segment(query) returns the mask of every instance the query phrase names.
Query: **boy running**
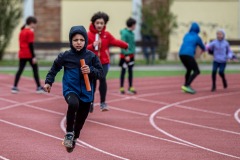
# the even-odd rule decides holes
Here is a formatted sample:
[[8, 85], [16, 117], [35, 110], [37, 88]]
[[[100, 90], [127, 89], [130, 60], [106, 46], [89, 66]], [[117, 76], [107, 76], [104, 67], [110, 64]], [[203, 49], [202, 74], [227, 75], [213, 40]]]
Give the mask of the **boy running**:
[[[75, 26], [71, 28], [69, 35], [69, 40], [71, 49], [64, 52], [58, 55], [53, 64], [49, 72], [46, 77], [44, 89], [45, 91], [49, 92], [51, 91], [51, 87], [54, 82], [55, 77], [58, 72], [64, 67], [64, 73], [62, 82], [63, 86], [63, 94], [66, 101], [68, 105], [66, 125], [66, 134], [63, 143], [66, 148], [68, 152], [72, 152], [75, 146], [77, 139], [88, 115], [91, 102], [93, 101], [94, 91], [93, 82], [97, 79], [102, 78], [103, 74], [102, 66], [98, 58], [95, 54], [90, 51], [86, 49], [88, 42], [87, 32], [83, 26]], [[87, 91], [86, 88], [83, 76], [83, 74], [88, 74], [92, 91]], [[86, 65], [80, 67], [80, 59], [85, 59]]]

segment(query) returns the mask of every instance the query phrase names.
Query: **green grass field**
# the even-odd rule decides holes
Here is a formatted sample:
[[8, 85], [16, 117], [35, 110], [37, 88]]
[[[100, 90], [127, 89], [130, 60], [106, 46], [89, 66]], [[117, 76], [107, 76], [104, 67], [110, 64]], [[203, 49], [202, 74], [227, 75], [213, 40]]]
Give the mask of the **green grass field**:
[[[148, 70], [150, 71], [134, 71], [134, 77], [160, 77], [171, 76], [175, 76], [184, 75], [185, 72], [183, 71], [154, 71]], [[107, 78], [110, 79], [115, 79], [119, 78], [120, 74], [120, 71], [111, 71], [111, 69], [108, 73]], [[30, 70], [26, 70], [23, 72], [23, 76], [32, 77], [32, 71]], [[46, 71], [39, 71], [40, 77], [41, 79], [45, 79], [46, 75], [48, 71], [44, 70]], [[60, 82], [62, 78], [63, 72], [64, 71], [60, 71], [56, 77], [56, 81]], [[17, 72], [15, 71], [0, 71], [1, 74], [13, 74], [13, 75]], [[239, 73], [239, 71], [235, 70], [227, 70], [226, 73], [229, 74], [235, 73]], [[201, 71], [201, 74], [209, 74], [212, 72], [210, 71]], [[127, 78], [127, 75], [126, 76]]]

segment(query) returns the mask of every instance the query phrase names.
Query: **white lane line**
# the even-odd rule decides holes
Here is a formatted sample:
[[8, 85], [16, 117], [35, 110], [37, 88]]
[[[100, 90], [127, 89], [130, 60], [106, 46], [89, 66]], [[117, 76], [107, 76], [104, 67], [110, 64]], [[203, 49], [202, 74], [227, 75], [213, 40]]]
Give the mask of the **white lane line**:
[[[0, 119], [0, 122], [5, 123], [9, 125], [11, 125], [15, 127], [16, 127], [30, 131], [40, 134], [44, 136], [59, 140], [61, 140], [62, 142], [63, 138], [61, 138], [48, 134], [34, 129], [20, 125], [18, 125], [18, 124], [3, 120], [4, 119]], [[85, 146], [81, 146], [83, 145], [80, 146], [85, 148]]]
[[[154, 138], [157, 139], [155, 138], [170, 142], [179, 144], [188, 146], [190, 145], [188, 145], [174, 141], [173, 141], [166, 139], [161, 138], [153, 136], [153, 135], [144, 134], [144, 133], [131, 130], [125, 129], [125, 131], [128, 131], [132, 133], [136, 133], [142, 135], [143, 135]], [[39, 110], [40, 110], [51, 113], [56, 114], [63, 116], [64, 114], [60, 112], [52, 111], [54, 110], [45, 109], [31, 105], [25, 104], [25, 106]], [[117, 110], [126, 112], [139, 115], [144, 116], [148, 116], [148, 114], [144, 114], [144, 113], [137, 112], [121, 109], [114, 107], [111, 106], [111, 108]], [[109, 128], [111, 126], [112, 128], [116, 127], [116, 129], [119, 129], [124, 130], [124, 128], [120, 128], [116, 126], [112, 126], [107, 124], [104, 126], [108, 125]], [[64, 126], [64, 121], [62, 120], [61, 122], [61, 126], [65, 127]]]
[[236, 121], [240, 124], [240, 108], [234, 113], [234, 117]]
[[104, 123], [99, 122], [91, 120], [86, 120], [89, 122], [104, 126], [120, 130], [125, 131], [136, 134], [147, 137], [156, 139], [172, 143], [181, 145], [189, 147], [193, 147], [192, 146], [187, 144], [175, 141], [170, 140], [168, 139], [162, 138], [147, 134], [145, 134], [141, 132], [136, 131], [128, 129], [115, 126]]
[[47, 112], [59, 115], [63, 116], [64, 114], [60, 112], [55, 111], [47, 109], [46, 109], [32, 105], [26, 104], [24, 104], [24, 106], [35, 109]]
[[[129, 160], [128, 158], [122, 157], [111, 153], [100, 149], [89, 144], [81, 140], [77, 140], [78, 142], [92, 149], [107, 155], [120, 159], [125, 160]], [[66, 133], [66, 131], [64, 123], [66, 120], [66, 118], [65, 115], [61, 121], [60, 126], [63, 132]]]
[[[195, 111], [203, 112], [213, 114], [224, 116], [233, 116], [230, 114], [219, 112], [212, 111], [208, 110], [195, 108], [187, 106], [181, 105], [176, 105], [172, 107], [182, 108]], [[145, 98], [140, 98], [136, 97], [135, 99], [137, 100], [151, 103], [163, 105], [169, 105], [170, 103], [163, 102], [159, 101], [144, 99]]]
[[162, 111], [177, 105], [179, 105], [183, 103], [191, 102], [201, 100], [217, 97], [226, 96], [237, 94], [239, 94], [240, 92], [236, 92], [232, 93], [226, 93], [215, 95], [209, 95], [195, 98], [181, 101], [170, 104], [163, 107], [159, 109], [152, 113], [150, 117], [149, 116], [149, 121], [150, 123], [155, 129], [164, 134], [167, 135], [167, 136], [179, 141], [193, 146], [207, 151], [222, 155], [233, 158], [240, 159], [240, 157], [229, 154], [222, 152], [207, 148], [190, 142], [177, 137], [171, 134], [157, 126], [154, 120], [154, 119], [158, 113]]
[[179, 123], [192, 126], [197, 127], [209, 129], [222, 132], [233, 134], [238, 135], [240, 135], [240, 133], [238, 132], [226, 130], [212, 127], [201, 125], [188, 122], [178, 120], [174, 119], [167, 118], [163, 117], [159, 117], [159, 116], [156, 118], [160, 119], [173, 122], [178, 123]]
[[227, 113], [217, 112], [208, 110], [195, 108], [187, 106], [182, 105], [178, 105], [174, 107], [185, 109], [196, 111], [208, 113], [218, 115], [231, 117], [232, 115]]
[[[174, 89], [171, 89], [175, 91], [171, 91], [161, 92], [163, 91], [156, 93], [149, 93], [138, 95], [135, 97], [140, 97], [138, 98], [145, 97], [154, 96], [161, 95], [165, 95], [175, 93], [181, 93], [181, 91], [180, 87], [176, 88], [172, 88]], [[210, 93], [208, 94], [211, 94], [210, 89], [209, 87], [204, 87], [207, 85], [204, 85], [197, 87], [201, 89], [196, 90], [200, 93], [200, 91], [206, 91]], [[240, 85], [237, 84], [235, 85], [231, 85], [232, 87], [236, 87]], [[168, 87], [171, 86], [170, 84]], [[180, 86], [182, 85], [177, 85]]]
[[14, 105], [10, 105], [0, 108], [0, 111], [9, 109], [14, 108], [20, 106], [20, 104], [12, 104]]
[[[129, 97], [124, 97], [122, 98], [118, 98], [106, 101], [106, 103], [116, 102], [121, 101], [127, 100], [131, 98]], [[101, 104], [99, 103], [94, 103], [94, 106], [99, 105]]]
[[9, 159], [8, 159], [0, 155], [0, 159], [5, 160], [11, 160]]
[[[164, 117], [158, 117], [160, 116], [156, 117], [159, 119], [163, 119], [168, 121], [177, 122], [175, 123], [180, 123], [193, 126], [203, 128], [214, 130], [224, 132], [233, 134], [238, 135], [240, 135], [240, 133], [238, 132], [231, 131], [217, 128], [206, 126], [192, 123], [178, 120], [166, 118]], [[147, 116], [149, 115], [144, 113], [138, 112], [137, 112], [129, 110], [119, 108], [115, 107], [109, 106], [111, 109], [124, 112], [138, 115], [143, 116]]]
[[134, 111], [124, 109], [111, 106], [109, 106], [110, 108], [111, 109], [124, 112], [130, 113], [142, 116], [148, 116], [148, 114]]
[[17, 103], [19, 102], [11, 100], [4, 98], [0, 98], [0, 100], [11, 103]]
[[[165, 120], [169, 120], [174, 121], [180, 123], [188, 124], [189, 125], [193, 125], [193, 126], [205, 128], [219, 131], [230, 133], [240, 135], [240, 133], [231, 131], [225, 130], [220, 129], [206, 126], [195, 124], [187, 122], [180, 121], [176, 120], [170, 119], [165, 118]], [[133, 114], [147, 117], [149, 115], [144, 113], [138, 112], [137, 112], [129, 110], [118, 108], [117, 107], [109, 106], [111, 109], [124, 112]], [[56, 114], [63, 116], [64, 114], [60, 112], [52, 111], [54, 110], [45, 109], [38, 107], [30, 105], [27, 105], [28, 107], [33, 108], [39, 110], [40, 110], [51, 113]], [[159, 118], [164, 119], [164, 117], [156, 117]], [[150, 138], [153, 135], [149, 135]], [[136, 132], [138, 131], [134, 131], [132, 132]], [[143, 132], [142, 134], [144, 134]]]
[[[29, 101], [23, 103], [15, 101], [10, 100], [5, 98], [0, 98], [0, 100], [13, 103], [16, 103], [14, 104], [0, 108], [0, 112], [2, 110], [4, 110], [16, 107], [23, 105], [34, 103], [40, 102], [44, 101], [41, 99]], [[47, 101], [58, 99], [60, 98], [57, 97], [49, 97], [51, 98], [46, 98], [45, 97], [44, 102]]]
[[[19, 93], [16, 94], [11, 93], [11, 91], [10, 90], [8, 91], [12, 94], [7, 94], [10, 95], [14, 95], [21, 94], [21, 91], [23, 91], [33, 94], [40, 95], [49, 96], [61, 98], [64, 96], [60, 95], [56, 95], [58, 94], [43, 92], [45, 93], [36, 93], [34, 90], [26, 88], [21, 88], [19, 92]], [[7, 84], [5, 84], [1, 86], [8, 87], [11, 89], [12, 86]], [[59, 86], [61, 86], [60, 83]], [[26, 77], [21, 77], [24, 78]], [[57, 85], [59, 84], [54, 84]]]
[[[91, 145], [83, 141], [79, 141], [81, 144], [77, 143], [76, 145], [82, 146], [84, 145], [95, 150], [101, 152], [105, 154], [110, 155], [117, 158], [125, 160], [129, 160], [127, 158], [121, 157], [110, 153], [102, 150]], [[50, 110], [46, 109], [45, 109], [31, 105], [26, 104], [22, 104], [31, 108], [32, 108], [40, 110], [51, 113], [60, 115], [64, 115], [63, 113]], [[65, 118], [61, 121], [61, 127], [65, 128], [64, 127], [64, 124]], [[81, 145], [82, 143], [83, 145]]]

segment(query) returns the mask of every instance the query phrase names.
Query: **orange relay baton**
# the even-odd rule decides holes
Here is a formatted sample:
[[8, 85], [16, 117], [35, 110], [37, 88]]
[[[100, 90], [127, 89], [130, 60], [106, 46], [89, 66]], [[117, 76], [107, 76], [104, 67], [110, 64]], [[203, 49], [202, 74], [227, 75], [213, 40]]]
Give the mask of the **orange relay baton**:
[[[83, 74], [86, 87], [87, 91], [91, 91], [91, 88], [89, 80], [88, 74]], [[82, 67], [83, 66], [85, 65], [85, 60], [84, 59], [80, 59], [80, 63]]]

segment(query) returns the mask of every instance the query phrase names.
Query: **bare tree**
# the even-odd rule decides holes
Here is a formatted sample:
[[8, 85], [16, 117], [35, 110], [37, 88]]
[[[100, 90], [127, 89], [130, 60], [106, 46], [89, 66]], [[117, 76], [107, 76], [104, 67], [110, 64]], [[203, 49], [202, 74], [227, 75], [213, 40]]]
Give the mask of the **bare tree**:
[[18, 24], [22, 14], [22, 0], [0, 0], [0, 60], [2, 60], [4, 53], [5, 50], [8, 45], [10, 40], [12, 36], [12, 34], [15, 28]]

